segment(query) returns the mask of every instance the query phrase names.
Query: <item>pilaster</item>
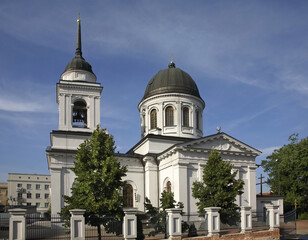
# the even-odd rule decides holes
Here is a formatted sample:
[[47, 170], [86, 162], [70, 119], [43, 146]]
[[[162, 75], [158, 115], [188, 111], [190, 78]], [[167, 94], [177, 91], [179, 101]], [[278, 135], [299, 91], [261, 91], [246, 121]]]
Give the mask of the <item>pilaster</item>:
[[248, 173], [247, 171], [248, 177], [248, 198], [249, 204], [252, 208], [252, 211], [255, 212], [256, 212], [256, 168], [258, 167], [254, 166], [248, 166]]
[[155, 207], [159, 207], [159, 206], [158, 197], [159, 199], [158, 192], [158, 167], [156, 163], [154, 158], [150, 156], [146, 156], [143, 160], [145, 164], [145, 196], [151, 200], [151, 202]]
[[51, 214], [54, 215], [58, 214], [61, 210], [63, 206], [63, 197], [62, 199], [63, 192], [62, 183], [63, 185], [62, 176], [62, 169], [60, 168], [52, 168], [51, 170], [50, 168], [51, 178]]

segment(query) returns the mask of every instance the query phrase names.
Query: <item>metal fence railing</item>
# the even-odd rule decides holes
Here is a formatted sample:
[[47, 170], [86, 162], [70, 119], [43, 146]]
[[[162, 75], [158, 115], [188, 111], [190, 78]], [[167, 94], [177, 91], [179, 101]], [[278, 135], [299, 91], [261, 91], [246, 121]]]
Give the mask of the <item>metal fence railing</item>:
[[137, 232], [138, 238], [148, 238], [163, 239], [168, 238], [167, 231], [167, 220], [168, 222], [167, 214], [161, 212], [159, 213], [154, 215], [146, 214], [141, 213], [137, 215]]
[[42, 239], [50, 239], [55, 240], [60, 239], [58, 240], [70, 239], [70, 231], [69, 227], [65, 226], [65, 223], [62, 217], [58, 215], [56, 215], [49, 217], [42, 217], [38, 214], [34, 213], [36, 214], [26, 214], [26, 238], [27, 240]]
[[194, 215], [188, 215], [184, 213], [183, 215], [182, 213], [182, 231], [183, 235], [188, 237], [201, 236], [207, 234], [207, 226], [205, 216], [196, 214]]
[[102, 238], [107, 239], [106, 238], [115, 240], [118, 239], [123, 239], [122, 229], [122, 225], [123, 221], [119, 220], [115, 217], [105, 217], [102, 219], [103, 223], [100, 227], [94, 226], [86, 225], [85, 229], [86, 239], [98, 239], [99, 234], [99, 230], [100, 230], [101, 236]]
[[10, 214], [8, 213], [0, 213], [0, 239], [8, 239], [9, 237], [9, 220]]
[[262, 211], [264, 212], [257, 212], [253, 213], [252, 218], [252, 228], [256, 230], [264, 230], [269, 229], [269, 213], [266, 211]]

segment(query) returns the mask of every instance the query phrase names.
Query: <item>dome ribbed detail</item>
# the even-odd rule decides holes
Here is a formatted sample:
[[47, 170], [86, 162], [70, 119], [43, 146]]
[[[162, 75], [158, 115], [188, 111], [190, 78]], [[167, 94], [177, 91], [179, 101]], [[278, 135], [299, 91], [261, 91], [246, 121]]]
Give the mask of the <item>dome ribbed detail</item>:
[[179, 68], [176, 68], [174, 63], [172, 61], [168, 67], [169, 68], [160, 71], [150, 80], [147, 86], [142, 100], [155, 95], [167, 93], [182, 93], [191, 95], [199, 98], [203, 101], [200, 96], [198, 88], [195, 82], [190, 75]]

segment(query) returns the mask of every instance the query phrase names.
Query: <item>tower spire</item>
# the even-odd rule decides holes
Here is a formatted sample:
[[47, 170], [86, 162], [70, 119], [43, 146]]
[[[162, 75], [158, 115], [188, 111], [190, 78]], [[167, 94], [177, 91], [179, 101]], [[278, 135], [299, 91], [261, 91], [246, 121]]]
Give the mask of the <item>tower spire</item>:
[[78, 13], [77, 26], [77, 34], [76, 49], [75, 55], [76, 57], [78, 56], [82, 57], [81, 44], [81, 33], [80, 18], [80, 13]]

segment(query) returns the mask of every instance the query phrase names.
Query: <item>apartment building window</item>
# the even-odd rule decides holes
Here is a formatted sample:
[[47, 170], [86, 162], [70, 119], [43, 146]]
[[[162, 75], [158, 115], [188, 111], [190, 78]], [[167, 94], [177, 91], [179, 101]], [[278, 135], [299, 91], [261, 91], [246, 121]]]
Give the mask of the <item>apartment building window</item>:
[[27, 206], [31, 206], [31, 202], [27, 202]]
[[23, 184], [19, 183], [18, 182], [17, 187], [21, 187], [20, 188], [23, 186], [21, 185]]
[[36, 199], [39, 199], [40, 197], [40, 193], [36, 193]]
[[48, 203], [46, 203], [44, 204], [45, 208], [48, 208]]
[[31, 189], [31, 184], [27, 184], [27, 189]]
[[40, 207], [40, 203], [36, 203], [36, 207]]
[[40, 184], [36, 184], [36, 190], [40, 190]]
[[22, 193], [18, 193], [18, 198], [19, 200], [22, 199]]
[[49, 198], [49, 194], [45, 194], [45, 199], [48, 199]]
[[47, 185], [49, 184], [45, 185], [45, 190], [48, 190], [49, 189], [49, 185]]
[[31, 193], [27, 193], [27, 198], [30, 199], [32, 198], [32, 194]]

